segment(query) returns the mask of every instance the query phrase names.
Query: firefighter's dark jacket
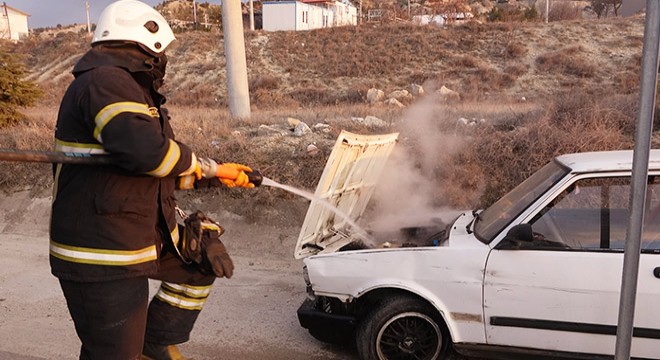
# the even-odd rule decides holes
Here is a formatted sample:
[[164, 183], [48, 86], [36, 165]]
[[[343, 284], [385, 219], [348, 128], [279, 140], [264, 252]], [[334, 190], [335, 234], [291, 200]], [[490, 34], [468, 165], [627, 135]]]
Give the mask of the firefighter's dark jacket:
[[60, 151], [111, 155], [116, 165], [56, 165], [55, 170], [55, 185], [50, 228], [50, 261], [53, 274], [62, 279], [85, 282], [104, 281], [153, 274], [157, 269], [157, 258], [164, 242], [178, 242], [178, 232], [176, 223], [174, 189], [177, 176], [190, 174], [196, 162], [195, 156], [189, 147], [176, 141], [165, 110], [161, 106], [165, 100], [155, 87], [162, 79], [165, 65], [162, 60], [148, 54], [134, 45], [112, 45], [92, 47], [73, 68], [75, 79], [66, 91], [60, 107], [55, 134], [55, 149]]

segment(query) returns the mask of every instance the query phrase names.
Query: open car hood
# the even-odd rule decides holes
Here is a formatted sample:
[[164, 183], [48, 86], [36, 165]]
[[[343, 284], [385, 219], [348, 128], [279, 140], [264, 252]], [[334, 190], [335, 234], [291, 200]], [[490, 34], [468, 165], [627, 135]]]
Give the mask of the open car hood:
[[[294, 257], [299, 259], [322, 252], [332, 252], [337, 250], [360, 237], [359, 232], [354, 229], [350, 222], [357, 222], [364, 212], [388, 158], [392, 151], [398, 137], [398, 133], [379, 135], [360, 135], [342, 131], [339, 136], [329, 157], [315, 192], [315, 199], [311, 201], [296, 246]], [[329, 205], [335, 206], [344, 217], [331, 210]]]

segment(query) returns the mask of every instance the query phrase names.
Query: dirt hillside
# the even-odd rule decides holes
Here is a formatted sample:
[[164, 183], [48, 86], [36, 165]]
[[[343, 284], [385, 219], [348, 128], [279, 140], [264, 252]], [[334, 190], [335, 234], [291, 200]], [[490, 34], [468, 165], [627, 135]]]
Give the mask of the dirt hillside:
[[[406, 25], [369, 25], [296, 32], [248, 32], [245, 37], [252, 102], [254, 109], [282, 107], [329, 105], [365, 102], [368, 88], [375, 87], [387, 93], [400, 89], [410, 90], [411, 85], [445, 86], [460, 93], [463, 99], [470, 98], [482, 99], [506, 96], [533, 100], [578, 87], [587, 92], [611, 88], [621, 92], [631, 91], [636, 82], [643, 39], [643, 17], [598, 19], [551, 22], [475, 23], [445, 27]], [[172, 104], [218, 106], [226, 105], [226, 78], [222, 33], [197, 31], [177, 34], [179, 45], [171, 54], [166, 89]], [[15, 45], [14, 52], [23, 53], [32, 75], [28, 78], [38, 82], [49, 89], [45, 103], [56, 104], [65, 86], [71, 79], [69, 72], [75, 62], [88, 47], [89, 37], [85, 31], [40, 37]]]

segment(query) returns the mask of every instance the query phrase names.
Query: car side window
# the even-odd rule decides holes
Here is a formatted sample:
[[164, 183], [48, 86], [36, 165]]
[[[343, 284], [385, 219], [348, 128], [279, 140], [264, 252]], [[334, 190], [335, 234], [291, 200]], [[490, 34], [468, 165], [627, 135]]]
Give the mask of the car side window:
[[[530, 221], [534, 234], [533, 241], [517, 248], [530, 249], [601, 251], [623, 251], [629, 219], [630, 177], [603, 177], [578, 180], [558, 196]], [[646, 211], [642, 241], [642, 251], [648, 253], [660, 253], [660, 178], [649, 177]]]

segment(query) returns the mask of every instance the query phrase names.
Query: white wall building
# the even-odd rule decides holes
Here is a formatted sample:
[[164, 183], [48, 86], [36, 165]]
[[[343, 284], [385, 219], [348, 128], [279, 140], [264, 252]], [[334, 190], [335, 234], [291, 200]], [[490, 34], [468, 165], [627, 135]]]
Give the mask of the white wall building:
[[0, 39], [7, 39], [16, 41], [28, 36], [29, 32], [28, 27], [28, 18], [30, 15], [24, 12], [9, 6], [4, 3], [0, 5]]
[[336, 26], [353, 25], [357, 25], [357, 10], [355, 6], [349, 3], [339, 1], [317, 0], [304, 0], [300, 1], [292, 0], [286, 0], [284, 1], [266, 1], [262, 3], [262, 13], [263, 29], [267, 31], [298, 30], [309, 30]]
[[432, 15], [416, 15], [412, 17], [412, 21], [414, 24], [425, 25], [433, 24], [434, 25], [440, 25], [440, 26], [452, 23], [461, 23], [471, 19], [474, 17], [471, 13], [465, 12], [460, 13], [452, 13]]

